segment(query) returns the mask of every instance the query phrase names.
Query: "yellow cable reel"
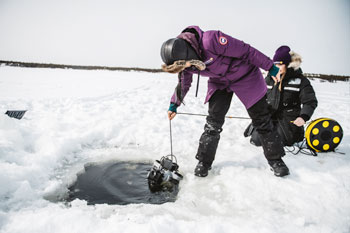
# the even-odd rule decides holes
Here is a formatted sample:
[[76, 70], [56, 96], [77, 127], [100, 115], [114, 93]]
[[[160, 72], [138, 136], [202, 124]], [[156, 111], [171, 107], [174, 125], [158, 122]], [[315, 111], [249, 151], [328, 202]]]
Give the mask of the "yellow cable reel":
[[342, 128], [338, 122], [332, 119], [328, 118], [319, 118], [312, 121], [307, 127], [305, 132], [305, 136], [308, 147], [313, 150], [317, 152], [328, 152], [333, 151], [339, 145], [341, 141], [343, 136], [343, 132]]

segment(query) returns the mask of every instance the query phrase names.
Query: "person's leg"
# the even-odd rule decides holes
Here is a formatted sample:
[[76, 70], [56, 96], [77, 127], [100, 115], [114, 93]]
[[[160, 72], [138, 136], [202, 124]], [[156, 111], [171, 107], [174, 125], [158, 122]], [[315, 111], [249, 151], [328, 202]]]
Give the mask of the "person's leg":
[[248, 109], [248, 113], [252, 120], [252, 123], [257, 132], [264, 151], [264, 154], [274, 172], [276, 176], [284, 176], [289, 174], [289, 170], [282, 160], [281, 158], [285, 153], [283, 147], [282, 140], [276, 129], [273, 125], [271, 118], [271, 114], [268, 108], [268, 105], [264, 96], [261, 100], [260, 100], [250, 108]]
[[225, 90], [217, 90], [209, 100], [209, 115], [206, 120], [207, 121], [204, 127], [204, 131], [200, 138], [198, 150], [196, 156], [199, 162], [195, 170], [195, 175], [205, 177], [208, 173], [208, 171], [211, 167], [213, 161], [214, 161], [217, 148], [220, 138], [220, 134], [222, 131], [222, 126], [225, 120], [225, 116], [229, 109], [232, 98], [233, 93]]
[[258, 147], [262, 146], [259, 135], [258, 131], [255, 129], [254, 129], [251, 136], [250, 141], [251, 144], [256, 146]]

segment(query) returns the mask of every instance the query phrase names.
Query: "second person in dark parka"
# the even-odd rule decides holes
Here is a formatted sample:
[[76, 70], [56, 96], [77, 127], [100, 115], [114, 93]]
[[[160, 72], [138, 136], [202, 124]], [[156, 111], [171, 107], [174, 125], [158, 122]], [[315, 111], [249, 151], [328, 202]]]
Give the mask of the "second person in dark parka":
[[[267, 95], [267, 100], [271, 107], [273, 122], [278, 132], [281, 136], [284, 146], [291, 146], [295, 143], [304, 140], [304, 125], [312, 116], [317, 106], [318, 102], [313, 88], [309, 80], [304, 76], [300, 66], [302, 59], [300, 55], [290, 50], [289, 46], [281, 46], [276, 51], [273, 60], [275, 64], [280, 70], [281, 78], [281, 82], [276, 82], [272, 76], [268, 74], [265, 80], [268, 88]], [[261, 144], [256, 131], [253, 131], [251, 143], [260, 147]]]

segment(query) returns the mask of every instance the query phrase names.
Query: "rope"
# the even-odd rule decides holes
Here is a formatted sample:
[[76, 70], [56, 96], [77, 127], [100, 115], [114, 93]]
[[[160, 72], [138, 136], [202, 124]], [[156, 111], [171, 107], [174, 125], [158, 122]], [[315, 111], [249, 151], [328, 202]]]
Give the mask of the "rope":
[[169, 155], [173, 156], [173, 152], [172, 139], [172, 133], [171, 120], [169, 120], [170, 132], [170, 144], [171, 154]]
[[171, 154], [163, 157], [162, 159], [165, 158], [170, 157], [170, 160], [176, 163], [177, 165], [177, 159], [175, 155], [173, 155], [173, 150], [172, 135], [172, 131], [171, 120], [169, 120], [170, 137], [170, 146]]
[[[187, 113], [182, 113], [178, 112], [177, 114], [184, 115], [201, 116], [205, 116], [206, 117], [210, 115], [203, 114]], [[250, 120], [252, 118], [247, 117], [243, 117], [231, 116], [225, 116], [225, 118], [234, 119], [246, 119]]]

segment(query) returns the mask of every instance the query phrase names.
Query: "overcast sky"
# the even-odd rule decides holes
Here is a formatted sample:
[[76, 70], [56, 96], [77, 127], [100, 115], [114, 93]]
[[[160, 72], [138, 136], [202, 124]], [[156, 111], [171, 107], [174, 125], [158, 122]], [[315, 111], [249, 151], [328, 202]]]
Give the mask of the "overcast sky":
[[186, 1], [180, 0], [172, 1], [158, 0], [154, 1], [82, 0], [0, 0], [0, 60], [13, 60], [33, 62], [118, 66], [159, 68], [161, 64], [160, 53], [161, 44], [169, 38], [177, 36], [184, 27], [191, 25], [198, 25], [204, 30], [220, 30], [255, 47], [272, 58], [275, 51], [280, 45], [288, 45], [295, 51], [301, 54], [304, 59], [302, 66], [304, 72], [346, 75], [350, 75], [350, 0], [292, 0], [288, 1], [274, 0], [216, 0]]

